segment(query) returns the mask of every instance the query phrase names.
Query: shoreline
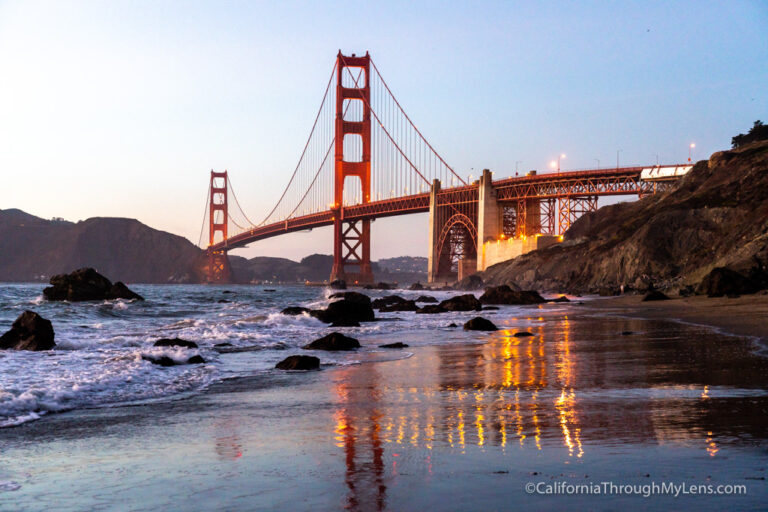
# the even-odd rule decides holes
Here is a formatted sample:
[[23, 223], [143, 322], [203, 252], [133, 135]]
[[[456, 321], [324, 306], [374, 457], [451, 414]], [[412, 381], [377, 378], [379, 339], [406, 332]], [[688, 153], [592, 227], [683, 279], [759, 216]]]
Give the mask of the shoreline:
[[584, 310], [651, 320], [669, 320], [713, 328], [725, 334], [768, 340], [768, 294], [758, 294], [732, 298], [723, 297], [711, 298], [705, 296], [673, 297], [665, 301], [642, 301], [642, 295], [628, 295], [595, 299], [583, 303]]

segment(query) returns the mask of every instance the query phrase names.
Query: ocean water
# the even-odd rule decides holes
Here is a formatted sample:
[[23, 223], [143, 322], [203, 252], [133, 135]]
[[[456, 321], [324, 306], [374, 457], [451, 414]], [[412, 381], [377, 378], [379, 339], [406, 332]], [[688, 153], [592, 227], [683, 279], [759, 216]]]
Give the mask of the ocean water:
[[[283, 308], [293, 305], [320, 308], [328, 304], [331, 290], [319, 287], [285, 286], [270, 288], [259, 286], [137, 285], [131, 287], [145, 297], [146, 301], [48, 302], [42, 296], [43, 284], [5, 284], [0, 287], [0, 331], [5, 331], [24, 310], [33, 310], [53, 322], [57, 347], [50, 352], [0, 351], [0, 427], [7, 427], [38, 419], [45, 414], [83, 408], [106, 407], [153, 400], [169, 400], [200, 392], [213, 383], [231, 378], [255, 376], [269, 372], [279, 360], [300, 351], [301, 346], [333, 330], [338, 330], [360, 339], [363, 349], [350, 353], [322, 352], [321, 359], [326, 367], [409, 357], [412, 352], [381, 349], [376, 345], [399, 339], [406, 334], [412, 346], [446, 343], [458, 340], [472, 342], [478, 335], [446, 326], [453, 321], [459, 325], [478, 313], [472, 312], [443, 315], [417, 315], [411, 312], [377, 313], [381, 321], [363, 324], [358, 328], [331, 328], [308, 315], [288, 316], [279, 314]], [[166, 356], [181, 362], [198, 353], [206, 360], [206, 364], [162, 367], [145, 360], [142, 356]], [[441, 300], [456, 292], [381, 291], [365, 290], [372, 298], [392, 294], [414, 299], [420, 295], [429, 294]], [[177, 337], [197, 342], [199, 349], [152, 347], [156, 339]], [[482, 315], [492, 318], [500, 313], [508, 317], [524, 309], [507, 306], [498, 311], [487, 311]]]

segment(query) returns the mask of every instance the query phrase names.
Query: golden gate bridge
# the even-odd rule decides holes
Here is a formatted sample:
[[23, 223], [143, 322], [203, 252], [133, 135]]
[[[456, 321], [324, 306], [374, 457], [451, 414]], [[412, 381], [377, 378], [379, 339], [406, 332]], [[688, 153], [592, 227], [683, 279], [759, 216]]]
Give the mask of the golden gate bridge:
[[562, 235], [578, 216], [596, 209], [598, 195], [648, 195], [664, 189], [690, 166], [621, 167], [539, 175], [533, 174], [494, 181], [486, 169], [478, 180], [468, 184], [432, 147], [400, 105], [368, 53], [364, 56], [346, 56], [339, 52], [313, 125], [293, 173], [275, 205], [259, 223], [251, 221], [238, 202], [227, 171], [211, 171], [206, 209], [209, 231], [207, 281], [223, 283], [231, 278], [227, 252], [258, 240], [322, 226], [333, 226], [334, 262], [330, 279], [362, 284], [374, 282], [371, 266], [371, 220], [376, 218], [430, 212], [429, 281], [454, 279], [463, 261], [475, 262], [480, 245], [490, 240], [546, 234]]

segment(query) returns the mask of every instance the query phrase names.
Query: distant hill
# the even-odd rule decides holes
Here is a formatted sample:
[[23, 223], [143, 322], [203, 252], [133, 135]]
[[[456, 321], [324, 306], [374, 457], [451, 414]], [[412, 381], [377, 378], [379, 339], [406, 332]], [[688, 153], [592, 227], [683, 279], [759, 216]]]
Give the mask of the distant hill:
[[151, 228], [134, 219], [120, 218], [93, 218], [74, 223], [58, 219], [48, 220], [33, 216], [17, 209], [0, 210], [0, 281], [46, 281], [53, 275], [70, 271], [90, 265], [111, 279], [128, 282], [159, 283], [180, 283], [199, 282], [203, 276], [198, 268], [202, 251], [185, 238]]
[[[130, 283], [204, 283], [204, 252], [185, 238], [149, 227], [134, 219], [118, 218], [93, 218], [75, 223], [59, 219], [42, 219], [17, 209], [0, 210], [0, 281], [11, 282], [47, 281], [53, 275], [68, 272], [81, 267], [90, 266], [114, 281], [119, 280]], [[240, 283], [265, 282], [297, 283], [308, 281], [323, 281], [329, 278], [333, 262], [332, 255], [313, 254], [297, 262], [289, 259], [268, 257], [245, 258], [230, 255], [233, 281]], [[426, 278], [426, 258], [401, 257], [387, 259], [371, 264], [377, 280], [405, 284]]]

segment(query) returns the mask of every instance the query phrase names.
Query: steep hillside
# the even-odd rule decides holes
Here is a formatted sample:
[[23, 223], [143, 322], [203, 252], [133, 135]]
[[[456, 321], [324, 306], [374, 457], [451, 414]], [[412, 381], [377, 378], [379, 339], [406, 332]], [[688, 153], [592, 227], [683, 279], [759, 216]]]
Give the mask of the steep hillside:
[[490, 267], [480, 276], [489, 284], [513, 283], [524, 288], [579, 292], [595, 292], [601, 289], [621, 286], [645, 289], [649, 284], [672, 289], [696, 283], [714, 267], [725, 266], [756, 279], [765, 279], [768, 260], [768, 141], [749, 144], [734, 150], [716, 153], [707, 161], [698, 162], [692, 170], [673, 190], [637, 201], [606, 206], [579, 219], [565, 235], [565, 241], [557, 246], [528, 254]]
[[45, 280], [55, 274], [64, 273], [83, 267], [93, 267], [111, 279], [129, 282], [161, 283], [172, 282], [198, 282], [202, 276], [196, 268], [201, 251], [185, 238], [151, 228], [134, 219], [116, 218], [93, 218], [75, 223], [59, 220], [45, 220], [14, 209], [0, 210], [0, 281], [24, 281]]

